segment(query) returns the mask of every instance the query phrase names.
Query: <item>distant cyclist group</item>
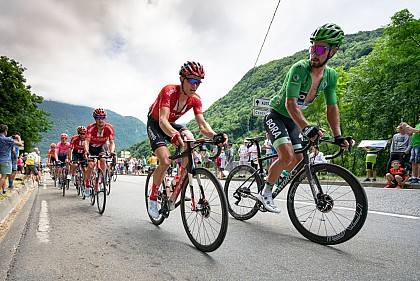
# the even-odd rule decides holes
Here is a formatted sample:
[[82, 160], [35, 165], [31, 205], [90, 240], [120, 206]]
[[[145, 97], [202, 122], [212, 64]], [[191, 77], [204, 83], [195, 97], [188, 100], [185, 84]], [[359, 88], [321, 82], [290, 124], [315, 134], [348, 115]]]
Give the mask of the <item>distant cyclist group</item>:
[[[106, 122], [107, 112], [102, 108], [98, 108], [93, 111], [93, 117], [95, 122], [87, 126], [78, 126], [76, 135], [72, 136], [70, 142], [68, 142], [69, 136], [65, 133], [60, 134], [60, 143], [51, 143], [48, 153], [48, 164], [53, 180], [62, 180], [61, 174], [64, 168], [68, 173], [66, 180], [75, 181], [75, 174], [77, 166], [80, 165], [83, 167], [84, 175], [84, 190], [85, 196], [90, 196], [93, 192], [89, 181], [94, 167], [94, 161], [89, 158], [92, 156], [100, 156], [108, 153], [115, 158], [114, 129], [112, 125]], [[100, 166], [105, 172], [105, 158], [100, 158]], [[57, 188], [61, 188], [60, 183]]]

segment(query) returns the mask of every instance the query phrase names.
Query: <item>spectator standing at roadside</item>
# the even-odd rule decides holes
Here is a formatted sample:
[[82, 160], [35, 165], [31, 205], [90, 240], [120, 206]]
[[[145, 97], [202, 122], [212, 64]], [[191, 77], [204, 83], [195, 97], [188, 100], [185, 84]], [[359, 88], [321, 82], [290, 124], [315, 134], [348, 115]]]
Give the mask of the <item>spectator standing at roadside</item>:
[[12, 174], [12, 165], [11, 152], [14, 145], [23, 146], [19, 135], [17, 133], [15, 136], [17, 140], [7, 137], [8, 126], [4, 124], [0, 124], [0, 175], [1, 173], [0, 182], [0, 188], [2, 191], [3, 196], [8, 192], [4, 188], [5, 182], [8, 175]]
[[[270, 138], [269, 140], [269, 135], [270, 134], [266, 133], [266, 140], [265, 140], [263, 145], [262, 148], [265, 149], [265, 156], [271, 156], [273, 153], [272, 144]], [[271, 159], [266, 160], [267, 164], [267, 172], [270, 167], [270, 166], [273, 161], [272, 157]]]
[[227, 172], [231, 172], [233, 168], [233, 164], [235, 157], [235, 153], [232, 147], [232, 143], [229, 143], [227, 147], [226, 154], [226, 165], [225, 169]]
[[312, 152], [311, 152], [309, 157], [311, 165], [312, 164], [325, 163], [326, 161], [326, 160], [322, 152], [319, 151], [319, 147], [317, 146], [312, 146]]
[[[14, 187], [13, 182], [18, 170], [18, 166], [17, 163], [19, 156], [19, 146], [15, 145], [14, 145], [11, 152], [12, 166], [12, 174], [8, 175], [9, 186], [9, 189], [13, 189]], [[16, 134], [10, 137], [14, 140], [17, 141], [16, 135], [20, 135], [21, 134], [15, 133]]]
[[157, 158], [153, 152], [152, 155], [149, 160], [150, 164], [150, 168], [151, 170], [155, 170], [157, 166]]
[[257, 147], [255, 141], [249, 149], [248, 148], [249, 157], [251, 165], [253, 168], [258, 169], [258, 162], [257, 160], [258, 156], [258, 152]]
[[23, 167], [24, 165], [23, 160], [23, 156], [24, 155], [20, 154], [17, 160], [17, 173], [22, 174], [23, 172]]
[[397, 133], [393, 136], [390, 151], [390, 157], [387, 166], [388, 171], [391, 167], [391, 162], [394, 160], [399, 160], [400, 163], [403, 168], [405, 166], [405, 162], [409, 160], [409, 158], [412, 146], [412, 142], [411, 137], [407, 134], [406, 134], [404, 129], [400, 126], [402, 125], [400, 123], [396, 128]]
[[246, 165], [249, 159], [248, 146], [249, 141], [245, 139], [243, 145], [240, 146], [238, 150], [239, 158], [239, 165]]
[[[403, 121], [400, 125], [408, 135], [411, 135], [412, 139], [412, 148], [411, 152], [410, 161], [412, 165], [412, 176], [409, 180], [410, 182], [415, 184], [420, 182], [420, 123], [416, 124], [415, 129]], [[419, 122], [420, 120], [420, 115], [419, 117]]]
[[201, 149], [200, 153], [201, 155], [202, 163], [203, 163], [205, 168], [209, 169], [210, 167], [210, 163], [211, 163], [210, 159], [210, 155], [205, 146], [202, 146]]
[[377, 172], [376, 169], [376, 164], [377, 156], [378, 152], [382, 149], [370, 147], [364, 147], [363, 149], [367, 151], [366, 158], [366, 171], [367, 175], [365, 180], [364, 181], [364, 182], [368, 182], [372, 180], [370, 178], [371, 176], [371, 172], [373, 177], [372, 181], [376, 181]]

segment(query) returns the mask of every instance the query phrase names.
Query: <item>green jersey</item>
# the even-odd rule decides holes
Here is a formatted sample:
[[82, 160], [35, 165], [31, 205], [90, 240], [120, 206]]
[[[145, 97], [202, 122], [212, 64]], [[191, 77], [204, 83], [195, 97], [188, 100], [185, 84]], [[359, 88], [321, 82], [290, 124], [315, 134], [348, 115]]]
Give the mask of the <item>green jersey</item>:
[[313, 100], [305, 103], [305, 99], [308, 94], [312, 84], [311, 68], [309, 58], [298, 62], [293, 65], [287, 74], [280, 92], [271, 99], [269, 104], [274, 110], [283, 115], [290, 118], [290, 116], [285, 106], [286, 97], [298, 98], [298, 104], [301, 110], [306, 109], [315, 99], [321, 91], [323, 91], [326, 105], [335, 105], [337, 102], [335, 89], [337, 82], [337, 74], [335, 70], [327, 66], [325, 68], [323, 76], [317, 89], [316, 94]]
[[[420, 133], [416, 133], [412, 135], [412, 147], [416, 147], [420, 146]], [[420, 130], [420, 123], [416, 125], [415, 128], [416, 129]]]

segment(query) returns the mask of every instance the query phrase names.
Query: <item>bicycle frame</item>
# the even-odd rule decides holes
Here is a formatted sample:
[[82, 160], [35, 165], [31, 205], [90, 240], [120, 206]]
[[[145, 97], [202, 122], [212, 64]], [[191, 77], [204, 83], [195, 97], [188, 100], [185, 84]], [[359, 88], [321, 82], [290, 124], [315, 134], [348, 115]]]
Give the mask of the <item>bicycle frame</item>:
[[[318, 145], [321, 141], [326, 142], [330, 142], [327, 140], [318, 138], [314, 141], [316, 142], [308, 141], [304, 147], [295, 150], [295, 154], [303, 154], [303, 159], [290, 171], [288, 176], [284, 177], [282, 181], [279, 185], [276, 185], [276, 187], [272, 194], [273, 199], [277, 197], [280, 193], [295, 177], [301, 170], [305, 170], [315, 203], [318, 204], [320, 199], [318, 195], [323, 193], [322, 187], [316, 183], [312, 175], [311, 170], [311, 165], [309, 157], [309, 150], [311, 146]], [[256, 144], [258, 156], [258, 161], [259, 167], [252, 175], [256, 174], [257, 172], [264, 184], [265, 178], [265, 174], [263, 166], [263, 162], [268, 160], [274, 158], [278, 157], [278, 155], [273, 155], [262, 157], [261, 152], [261, 148], [258, 141], [264, 140], [264, 137], [258, 137], [256, 138], [246, 138]], [[337, 153], [333, 155], [325, 158], [328, 159], [332, 159], [337, 157], [343, 153], [344, 149], [340, 149]], [[351, 137], [346, 138], [350, 143]], [[257, 198], [251, 195], [255, 201]]]
[[[186, 178], [188, 177], [189, 185], [192, 189], [192, 179], [194, 172], [196, 168], [195, 163], [193, 160], [193, 153], [194, 149], [202, 146], [206, 143], [212, 143], [211, 141], [207, 141], [203, 139], [199, 140], [188, 140], [184, 141], [187, 145], [186, 144], [187, 149], [181, 153], [180, 151], [181, 147], [178, 147], [174, 155], [170, 156], [170, 159], [174, 161], [174, 160], [187, 157], [188, 159], [187, 165], [185, 169], [186, 173], [180, 175], [180, 179], [177, 183], [175, 187], [173, 192], [177, 191], [175, 194], [175, 198], [170, 198], [175, 202], [181, 192], [181, 188]], [[191, 192], [191, 196], [192, 206], [193, 210], [197, 210], [197, 207], [193, 192]], [[218, 149], [217, 154], [210, 159], [216, 159], [220, 154], [222, 150]], [[201, 180], [200, 178], [197, 178], [200, 187], [202, 187]], [[201, 188], [202, 197], [205, 198], [205, 194]], [[175, 203], [175, 208], [179, 206], [180, 202]], [[193, 143], [197, 143], [196, 145], [192, 145]]]

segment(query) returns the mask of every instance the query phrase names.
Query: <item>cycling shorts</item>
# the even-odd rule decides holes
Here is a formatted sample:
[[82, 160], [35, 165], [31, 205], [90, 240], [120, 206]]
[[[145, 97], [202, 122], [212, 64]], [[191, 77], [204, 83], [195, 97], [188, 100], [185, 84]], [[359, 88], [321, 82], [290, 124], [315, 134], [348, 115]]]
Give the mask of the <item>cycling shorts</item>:
[[83, 153], [79, 153], [74, 151], [72, 153], [72, 161], [74, 164], [74, 161], [83, 161], [81, 162], [80, 163], [84, 168], [87, 165], [86, 160], [83, 156]]
[[63, 164], [65, 162], [68, 157], [68, 155], [66, 154], [58, 154], [58, 160], [62, 162]]
[[103, 146], [96, 147], [90, 146], [89, 147], [89, 154], [92, 156], [98, 156], [104, 154], [105, 154], [105, 152]]
[[[170, 136], [166, 135], [160, 127], [159, 122], [149, 117], [147, 123], [147, 132], [150, 142], [152, 149], [152, 151], [154, 151], [159, 147], [163, 146], [167, 146], [166, 142], [170, 142], [171, 138]], [[186, 128], [181, 125], [174, 123], [170, 123], [170, 124], [173, 128], [179, 132], [183, 132], [181, 131], [186, 130], [188, 129]]]
[[269, 135], [271, 142], [276, 149], [280, 144], [292, 143], [294, 149], [298, 149], [301, 148], [302, 136], [301, 131], [291, 118], [289, 118], [279, 113], [273, 109], [270, 109], [264, 118], [264, 127], [266, 131]]

